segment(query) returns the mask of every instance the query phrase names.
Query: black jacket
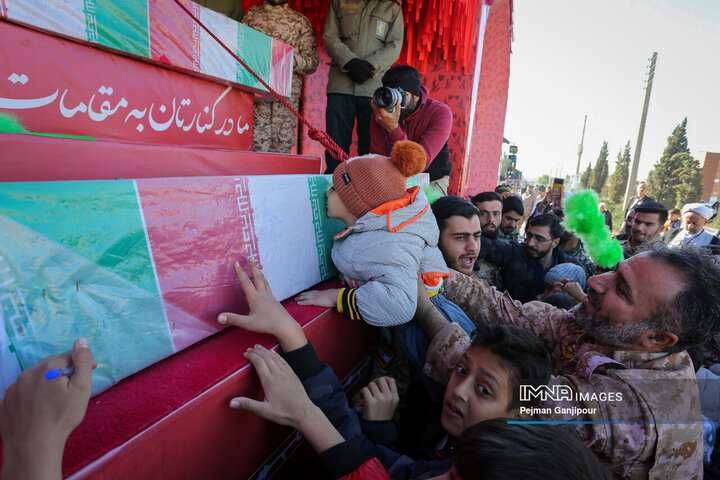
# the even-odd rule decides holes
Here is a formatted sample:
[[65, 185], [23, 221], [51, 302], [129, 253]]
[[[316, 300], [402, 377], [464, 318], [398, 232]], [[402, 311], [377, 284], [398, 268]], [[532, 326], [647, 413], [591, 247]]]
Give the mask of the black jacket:
[[[482, 237], [481, 251], [478, 258], [486, 260], [500, 267], [504, 286], [514, 300], [518, 300], [524, 303], [535, 299], [536, 295], [543, 292], [535, 292], [538, 262], [533, 258], [527, 257], [524, 244], [516, 242], [506, 242]], [[583, 267], [578, 261], [566, 254], [560, 247], [556, 247], [554, 251], [556, 258], [555, 264], [566, 263], [574, 263]]]
[[[384, 444], [388, 439], [388, 434], [395, 431], [392, 422], [375, 422], [375, 425], [363, 423], [356, 411], [350, 407], [342, 385], [330, 367], [320, 361], [312, 345], [309, 343], [299, 349], [281, 354], [302, 382], [305, 389], [312, 402], [319, 407], [346, 441], [319, 454], [320, 464], [328, 478], [338, 478], [351, 473], [372, 457], [378, 458], [392, 480], [426, 479], [440, 475], [450, 470], [452, 462], [452, 458], [427, 461], [416, 461], [391, 449]], [[368, 427], [372, 427], [372, 431], [368, 431]]]

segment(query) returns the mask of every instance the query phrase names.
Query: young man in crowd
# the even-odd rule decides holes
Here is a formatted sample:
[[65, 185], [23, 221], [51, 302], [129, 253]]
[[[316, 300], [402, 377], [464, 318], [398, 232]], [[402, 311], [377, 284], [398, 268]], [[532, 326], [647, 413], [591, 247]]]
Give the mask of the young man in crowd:
[[397, 65], [388, 70], [382, 78], [382, 86], [404, 91], [409, 96], [408, 105], [404, 108], [397, 107], [391, 112], [372, 103], [373, 115], [370, 125], [370, 152], [388, 156], [396, 142], [403, 140], [411, 140], [421, 145], [426, 150], [427, 160], [424, 172], [429, 174], [430, 187], [446, 196], [449, 183], [449, 174], [452, 168], [448, 146], [448, 141], [452, 126], [452, 112], [446, 104], [430, 97], [430, 90], [421, 83], [422, 79], [420, 74], [415, 68], [405, 65]]
[[[498, 193], [489, 191], [477, 194], [470, 199], [472, 203], [476, 206], [479, 212], [482, 237], [493, 240], [497, 239], [499, 235], [502, 218], [502, 198]], [[480, 257], [476, 262], [474, 267], [475, 275], [485, 280], [491, 285], [499, 289], [503, 289], [503, 282], [501, 272], [499, 266]]]
[[444, 196], [433, 203], [431, 207], [440, 231], [438, 246], [448, 267], [464, 274], [469, 275], [473, 274], [473, 267], [480, 251], [482, 234], [478, 209], [467, 200], [454, 196]]
[[625, 258], [656, 248], [665, 248], [666, 246], [661, 237], [662, 228], [667, 218], [668, 213], [665, 206], [655, 201], [644, 201], [642, 205], [633, 209], [634, 213], [630, 236], [627, 239], [620, 241]]
[[[526, 328], [537, 334], [551, 352], [554, 365], [551, 387], [558, 393], [530, 413], [538, 420], [571, 422], [567, 427], [577, 435], [610, 466], [616, 476], [631, 479], [662, 478], [702, 479], [703, 434], [697, 383], [692, 362], [685, 349], [703, 343], [720, 329], [720, 267], [711, 255], [694, 249], [666, 250], [644, 252], [620, 263], [614, 271], [588, 278], [588, 294], [577, 308], [567, 311], [537, 302], [522, 304], [496, 291], [481, 280], [453, 273], [446, 283], [445, 295], [461, 307], [476, 324], [509, 324]], [[465, 332], [446, 322], [425, 300], [419, 303], [416, 319], [432, 339], [424, 371], [440, 381], [445, 377], [468, 341]]]
[[511, 195], [503, 198], [502, 209], [502, 216], [497, 239], [509, 242], [513, 241], [517, 241], [519, 232], [518, 226], [524, 214], [523, 201], [517, 196]]

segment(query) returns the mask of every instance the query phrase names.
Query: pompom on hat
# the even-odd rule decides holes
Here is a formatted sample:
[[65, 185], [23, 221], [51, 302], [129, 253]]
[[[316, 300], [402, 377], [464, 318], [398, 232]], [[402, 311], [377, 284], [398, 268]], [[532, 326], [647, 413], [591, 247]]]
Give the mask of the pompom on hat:
[[335, 189], [346, 208], [355, 216], [360, 218], [371, 210], [385, 203], [403, 197], [406, 191], [407, 178], [420, 173], [425, 169], [427, 156], [423, 147], [417, 143], [407, 140], [396, 142], [389, 157], [373, 154], [352, 158], [340, 164], [333, 173], [333, 182]]

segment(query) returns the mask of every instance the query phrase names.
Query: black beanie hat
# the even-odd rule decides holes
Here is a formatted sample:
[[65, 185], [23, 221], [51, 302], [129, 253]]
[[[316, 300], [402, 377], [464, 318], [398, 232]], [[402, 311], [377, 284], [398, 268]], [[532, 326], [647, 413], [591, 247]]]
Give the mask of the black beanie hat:
[[421, 76], [419, 72], [411, 66], [403, 65], [399, 65], [389, 69], [382, 78], [382, 84], [387, 87], [396, 88], [400, 88], [405, 91], [421, 97]]

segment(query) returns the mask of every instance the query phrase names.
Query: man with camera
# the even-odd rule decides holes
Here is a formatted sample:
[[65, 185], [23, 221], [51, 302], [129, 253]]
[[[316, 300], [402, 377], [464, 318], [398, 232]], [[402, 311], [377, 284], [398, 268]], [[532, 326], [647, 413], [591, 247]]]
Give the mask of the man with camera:
[[410, 66], [398, 65], [388, 70], [382, 78], [382, 86], [375, 91], [372, 104], [374, 120], [370, 122], [370, 153], [388, 156], [395, 143], [401, 140], [411, 140], [422, 145], [426, 152], [428, 160], [425, 171], [430, 177], [430, 185], [446, 196], [449, 180], [449, 174], [452, 168], [448, 148], [448, 140], [452, 125], [452, 113], [449, 107], [444, 103], [429, 97], [429, 89], [421, 84], [421, 77], [418, 71]]

